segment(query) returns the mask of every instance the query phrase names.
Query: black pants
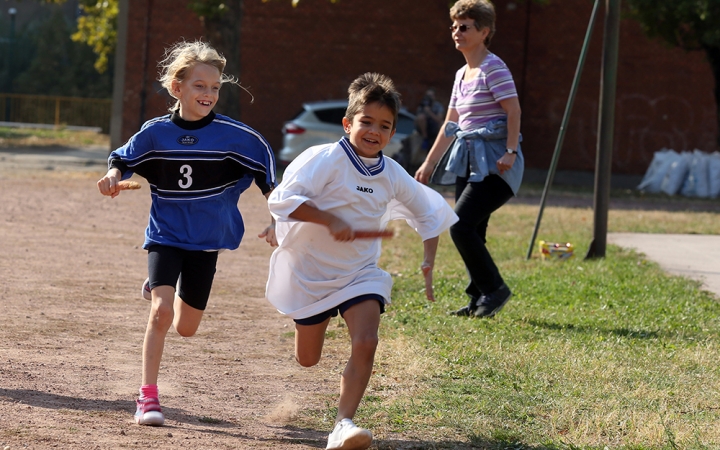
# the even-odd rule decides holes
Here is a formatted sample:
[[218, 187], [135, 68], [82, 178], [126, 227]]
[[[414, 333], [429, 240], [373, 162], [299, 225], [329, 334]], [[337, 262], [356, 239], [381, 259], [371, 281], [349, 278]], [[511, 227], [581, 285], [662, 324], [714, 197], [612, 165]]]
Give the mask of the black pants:
[[457, 178], [455, 198], [456, 202], [455, 211], [460, 220], [450, 228], [450, 234], [464, 262], [471, 281], [466, 290], [467, 294], [472, 298], [478, 300], [481, 295], [491, 293], [500, 287], [504, 282], [486, 246], [486, 234], [490, 215], [514, 196], [513, 192], [507, 183], [497, 175], [489, 175], [480, 182], [468, 182], [467, 178]]

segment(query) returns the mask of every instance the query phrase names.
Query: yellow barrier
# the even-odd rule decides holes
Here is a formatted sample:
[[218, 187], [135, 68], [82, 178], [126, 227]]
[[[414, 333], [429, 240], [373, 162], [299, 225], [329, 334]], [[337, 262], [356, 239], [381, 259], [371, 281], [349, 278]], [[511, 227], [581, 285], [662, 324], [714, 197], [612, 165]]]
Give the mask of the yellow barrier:
[[76, 126], [97, 127], [101, 128], [103, 133], [109, 133], [112, 99], [103, 99], [17, 94], [8, 94], [0, 93], [0, 121], [24, 123], [49, 124], [59, 128], [65, 126]]

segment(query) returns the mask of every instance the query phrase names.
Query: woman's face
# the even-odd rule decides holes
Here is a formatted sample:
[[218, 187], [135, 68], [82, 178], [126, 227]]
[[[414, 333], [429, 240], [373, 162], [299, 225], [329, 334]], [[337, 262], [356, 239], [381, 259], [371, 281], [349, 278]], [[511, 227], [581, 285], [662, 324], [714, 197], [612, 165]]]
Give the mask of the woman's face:
[[475, 22], [471, 19], [459, 19], [454, 20], [451, 26], [451, 30], [452, 38], [455, 44], [456, 49], [462, 52], [476, 49], [480, 46], [484, 49], [484, 42], [490, 30], [486, 27], [479, 30], [475, 27]]

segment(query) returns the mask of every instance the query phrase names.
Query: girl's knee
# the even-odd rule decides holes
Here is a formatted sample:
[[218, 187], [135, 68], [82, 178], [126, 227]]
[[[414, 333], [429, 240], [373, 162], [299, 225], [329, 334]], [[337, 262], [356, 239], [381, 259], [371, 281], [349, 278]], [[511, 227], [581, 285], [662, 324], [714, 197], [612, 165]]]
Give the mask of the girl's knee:
[[177, 323], [175, 324], [174, 324], [176, 332], [181, 336], [184, 337], [189, 337], [193, 336], [196, 332], [197, 331], [197, 327], [190, 326]]
[[172, 305], [166, 305], [162, 303], [158, 304], [153, 304], [151, 311], [151, 322], [153, 326], [163, 330], [167, 331], [172, 324], [174, 316], [174, 311]]
[[298, 363], [303, 367], [311, 367], [317, 364], [320, 360], [320, 355], [305, 355], [296, 353], [295, 358]]

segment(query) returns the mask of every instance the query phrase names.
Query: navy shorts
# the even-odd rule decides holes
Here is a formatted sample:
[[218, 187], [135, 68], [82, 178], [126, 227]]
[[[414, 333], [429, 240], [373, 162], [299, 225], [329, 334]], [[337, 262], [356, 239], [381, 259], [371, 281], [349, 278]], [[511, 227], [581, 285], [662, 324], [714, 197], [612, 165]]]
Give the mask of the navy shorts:
[[348, 300], [331, 309], [316, 315], [307, 318], [299, 319], [294, 319], [295, 323], [302, 325], [313, 325], [321, 323], [330, 317], [336, 317], [339, 311], [341, 317], [352, 306], [368, 300], [375, 300], [379, 303], [381, 315], [385, 312], [384, 302], [384, 298], [377, 294], [366, 294]]
[[159, 286], [178, 286], [177, 294], [188, 305], [199, 310], [205, 310], [207, 305], [215, 273], [218, 256], [218, 251], [191, 251], [163, 245], [153, 245], [148, 248], [148, 262], [149, 286], [151, 290]]

